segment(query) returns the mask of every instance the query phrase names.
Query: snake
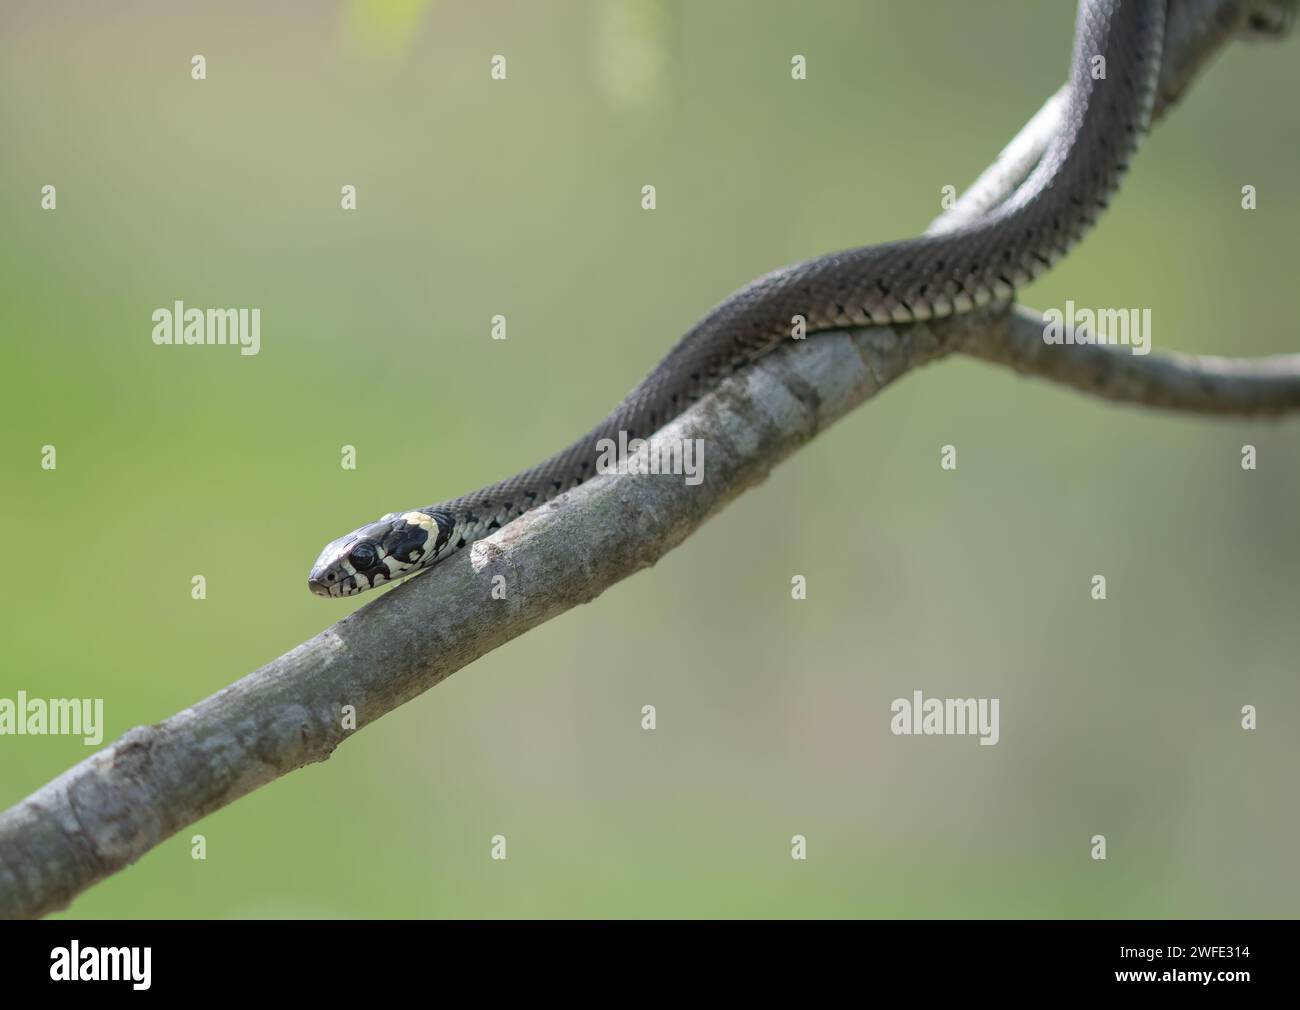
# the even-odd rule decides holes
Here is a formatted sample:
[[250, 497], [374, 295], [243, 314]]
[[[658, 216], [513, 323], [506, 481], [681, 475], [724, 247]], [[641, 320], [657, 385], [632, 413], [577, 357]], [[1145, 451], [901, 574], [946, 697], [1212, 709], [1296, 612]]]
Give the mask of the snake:
[[782, 267], [752, 281], [713, 308], [680, 339], [653, 370], [590, 432], [535, 466], [461, 497], [386, 515], [328, 543], [309, 573], [309, 589], [318, 596], [351, 596], [432, 567], [594, 476], [606, 441], [645, 439], [733, 375], [789, 341], [828, 331], [939, 320], [1012, 300], [1016, 290], [1049, 269], [1080, 240], [1109, 204], [1151, 120], [1161, 59], [1167, 0], [1080, 0], [1076, 12], [1067, 101], [1062, 123], [1036, 165], [1007, 199], [984, 215], [953, 230], [832, 253]]

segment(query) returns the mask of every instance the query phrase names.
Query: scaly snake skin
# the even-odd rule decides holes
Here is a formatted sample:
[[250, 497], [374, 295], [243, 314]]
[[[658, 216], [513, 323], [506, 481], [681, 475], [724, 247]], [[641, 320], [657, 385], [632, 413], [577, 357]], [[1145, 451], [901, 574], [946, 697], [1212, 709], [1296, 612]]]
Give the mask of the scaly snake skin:
[[986, 216], [960, 230], [830, 254], [788, 266], [757, 279], [723, 301], [688, 332], [648, 376], [592, 431], [538, 466], [457, 499], [384, 517], [328, 544], [312, 568], [308, 586], [319, 596], [349, 596], [431, 566], [594, 475], [602, 439], [646, 438], [732, 374], [790, 340], [795, 316], [806, 318], [806, 332], [937, 319], [1012, 298], [1015, 290], [1054, 264], [1084, 235], [1112, 196], [1149, 121], [1155, 93], [1164, 29], [1166, 0], [1081, 0], [1077, 13], [1068, 105], [1063, 126], [1030, 176], [1009, 199]]

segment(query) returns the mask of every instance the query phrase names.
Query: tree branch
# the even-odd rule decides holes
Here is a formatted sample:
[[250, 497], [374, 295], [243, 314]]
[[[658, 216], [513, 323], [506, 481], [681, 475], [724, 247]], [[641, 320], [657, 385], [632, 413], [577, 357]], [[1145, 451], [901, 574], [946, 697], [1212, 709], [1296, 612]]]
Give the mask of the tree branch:
[[1238, 359], [1170, 353], [1137, 356], [1120, 346], [1088, 344], [1047, 345], [1043, 338], [1045, 319], [1035, 311], [1018, 306], [1012, 313], [1009, 326], [983, 329], [960, 349], [963, 353], [1068, 385], [1082, 391], [1114, 401], [1202, 413], [1243, 416], [1279, 415], [1300, 409], [1300, 353], [1252, 359]]
[[[1274, 39], [1285, 36], [1295, 23], [1299, 0], [1171, 0], [1168, 10], [1165, 41], [1152, 116], [1157, 123], [1186, 92], [1195, 77], [1231, 37]], [[1069, 95], [1068, 82], [1054, 93], [1002, 151], [994, 162], [966, 189], [952, 208], [929, 225], [928, 234], [944, 233], [969, 225], [1004, 201], [1030, 174], [1061, 127]]]
[[[60, 909], [90, 885], [123, 868], [177, 831], [289, 771], [327, 758], [345, 738], [343, 708], [353, 706], [360, 729], [491, 650], [581, 603], [660, 558], [802, 444], [903, 374], [956, 351], [1011, 366], [1114, 399], [1209, 412], [1257, 413], [1300, 409], [1300, 355], [1247, 363], [1177, 356], [1137, 357], [1094, 346], [1044, 346], [1040, 320], [1028, 311], [1000, 307], [937, 323], [822, 334], [806, 342], [792, 343], [722, 386], [660, 431], [658, 439], [705, 439], [707, 464], [703, 484], [686, 485], [680, 476], [600, 476], [510, 524], [463, 554], [380, 595], [375, 601], [220, 692], [156, 725], [136, 728], [0, 815], [0, 916], [35, 917]], [[1262, 28], [1249, 13], [1278, 8], [1277, 0], [1174, 0], [1207, 24]], [[1186, 81], [1230, 33], [1187, 30], [1172, 35], [1165, 54]], [[1019, 161], [989, 174], [979, 197], [993, 207], [1019, 184], [1031, 141], [1011, 152]], [[490, 591], [496, 575], [505, 577], [506, 597], [494, 600]]]

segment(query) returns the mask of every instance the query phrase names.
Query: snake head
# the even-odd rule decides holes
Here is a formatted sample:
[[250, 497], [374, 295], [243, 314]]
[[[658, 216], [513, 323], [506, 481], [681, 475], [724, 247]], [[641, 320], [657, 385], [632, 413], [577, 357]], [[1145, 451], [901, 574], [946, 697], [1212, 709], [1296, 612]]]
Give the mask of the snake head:
[[335, 597], [355, 595], [381, 584], [399, 579], [433, 563], [450, 536], [453, 523], [445, 513], [433, 511], [411, 511], [403, 513], [393, 513], [333, 541], [322, 550], [309, 574], [308, 585], [314, 595]]

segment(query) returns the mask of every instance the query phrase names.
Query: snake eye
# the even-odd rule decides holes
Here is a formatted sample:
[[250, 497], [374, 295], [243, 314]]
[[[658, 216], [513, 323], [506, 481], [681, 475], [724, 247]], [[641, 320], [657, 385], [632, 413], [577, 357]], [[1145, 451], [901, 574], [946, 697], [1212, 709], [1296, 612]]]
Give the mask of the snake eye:
[[375, 548], [370, 543], [363, 542], [356, 545], [349, 554], [349, 561], [356, 568], [360, 570], [368, 569], [375, 563], [376, 557]]

